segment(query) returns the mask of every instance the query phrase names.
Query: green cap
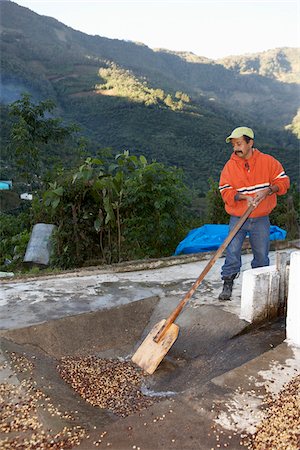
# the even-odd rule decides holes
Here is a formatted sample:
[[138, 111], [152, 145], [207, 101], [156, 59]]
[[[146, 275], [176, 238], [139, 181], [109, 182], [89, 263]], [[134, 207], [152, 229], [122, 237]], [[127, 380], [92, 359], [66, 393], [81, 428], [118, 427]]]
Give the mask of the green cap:
[[229, 143], [231, 138], [239, 138], [245, 135], [252, 139], [254, 139], [254, 133], [252, 129], [247, 127], [237, 127], [239, 128], [235, 128], [232, 132], [231, 135], [226, 138], [226, 143]]

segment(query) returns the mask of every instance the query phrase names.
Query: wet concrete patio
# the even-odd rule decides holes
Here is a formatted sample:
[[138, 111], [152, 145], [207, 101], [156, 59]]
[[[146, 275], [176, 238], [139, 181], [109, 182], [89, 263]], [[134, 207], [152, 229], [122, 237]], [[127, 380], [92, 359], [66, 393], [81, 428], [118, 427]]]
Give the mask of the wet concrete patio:
[[[25, 380], [33, 380], [37, 389], [50, 399], [54, 410], [61, 414], [52, 413], [39, 406], [39, 415], [42, 428], [56, 432], [72, 425], [85, 430], [73, 446], [89, 450], [98, 446], [120, 449], [188, 449], [239, 448], [244, 447], [242, 435], [252, 432], [256, 421], [260, 419], [264, 393], [277, 389], [300, 372], [300, 357], [298, 349], [290, 348], [285, 342], [285, 326], [283, 318], [251, 329], [248, 323], [239, 318], [242, 275], [236, 280], [232, 302], [218, 302], [218, 294], [222, 284], [219, 275], [223, 259], [218, 260], [177, 320], [180, 330], [179, 337], [153, 376], [141, 374], [141, 389], [145, 395], [154, 396], [155, 402], [145, 409], [121, 418], [112, 411], [92, 406], [81, 397], [58, 375], [57, 366], [64, 357], [94, 355], [101, 360], [109, 358], [126, 362], [156, 322], [168, 316], [191, 286], [207, 263], [208, 259], [182, 263], [178, 264], [155, 269], [126, 271], [96, 269], [50, 277], [3, 282], [1, 292], [1, 317], [2, 381], [18, 385]], [[252, 254], [244, 254], [242, 272], [250, 267]], [[276, 253], [270, 252], [271, 265], [275, 263]], [[6, 432], [0, 438], [8, 439]], [[245, 408], [247, 401], [251, 407]]]
[[[201, 254], [198, 261], [189, 262], [189, 256], [174, 258], [175, 265], [150, 269], [154, 262], [145, 263], [143, 270], [136, 270], [140, 263], [130, 263], [103, 270], [102, 268], [89, 269], [58, 275], [32, 278], [23, 280], [3, 280], [0, 295], [1, 316], [0, 321], [0, 330], [27, 326], [67, 316], [110, 308], [152, 296], [158, 296], [162, 299], [172, 297], [174, 305], [180, 301], [204, 268], [212, 254]], [[189, 307], [195, 309], [202, 305], [210, 304], [236, 315], [240, 312], [241, 285], [243, 272], [251, 268], [252, 253], [248, 253], [243, 256], [243, 261], [240, 277], [235, 280], [232, 300], [228, 302], [218, 302], [218, 295], [222, 285], [220, 273], [225, 258], [219, 258], [200, 285], [189, 303]], [[270, 265], [276, 264], [276, 251], [270, 251]], [[296, 249], [288, 248], [281, 251], [289, 253]], [[166, 265], [171, 260], [166, 259]]]

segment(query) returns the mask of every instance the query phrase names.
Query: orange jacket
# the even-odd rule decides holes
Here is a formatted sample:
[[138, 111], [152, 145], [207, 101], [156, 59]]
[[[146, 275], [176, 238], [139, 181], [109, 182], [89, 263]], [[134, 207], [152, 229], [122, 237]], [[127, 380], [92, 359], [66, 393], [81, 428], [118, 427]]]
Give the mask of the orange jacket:
[[254, 196], [260, 190], [265, 189], [271, 185], [277, 185], [279, 189], [277, 193], [266, 197], [254, 210], [249, 217], [260, 217], [269, 215], [277, 203], [277, 195], [284, 195], [287, 191], [290, 185], [290, 181], [279, 161], [270, 155], [263, 153], [254, 148], [253, 154], [250, 159], [246, 160], [240, 158], [233, 153], [221, 172], [219, 187], [225, 206], [227, 213], [234, 216], [241, 217], [247, 208], [247, 202], [244, 200], [235, 201], [234, 197], [238, 192], [244, 194]]

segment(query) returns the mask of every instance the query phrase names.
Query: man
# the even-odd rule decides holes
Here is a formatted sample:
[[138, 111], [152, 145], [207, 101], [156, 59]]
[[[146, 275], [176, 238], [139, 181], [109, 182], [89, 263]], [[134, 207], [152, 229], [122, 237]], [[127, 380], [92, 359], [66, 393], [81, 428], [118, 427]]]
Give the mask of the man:
[[221, 172], [219, 189], [225, 204], [225, 208], [230, 217], [229, 228], [232, 229], [249, 206], [254, 204], [255, 208], [227, 247], [225, 262], [222, 268], [221, 276], [224, 282], [222, 291], [219, 296], [219, 300], [230, 300], [234, 280], [241, 270], [241, 254], [243, 242], [248, 232], [253, 255], [251, 266], [255, 268], [269, 265], [269, 244], [270, 226], [269, 215], [277, 203], [277, 195], [284, 195], [288, 190], [290, 183], [289, 178], [285, 173], [281, 164], [272, 156], [265, 154], [254, 148], [254, 133], [252, 129], [247, 127], [237, 127], [226, 139], [226, 143], [232, 143], [233, 153]]

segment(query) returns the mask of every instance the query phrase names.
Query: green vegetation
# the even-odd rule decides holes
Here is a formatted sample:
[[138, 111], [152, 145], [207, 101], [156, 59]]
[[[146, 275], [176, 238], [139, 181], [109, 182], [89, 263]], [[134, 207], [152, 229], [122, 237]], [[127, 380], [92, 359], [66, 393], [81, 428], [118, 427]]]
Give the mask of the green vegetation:
[[[297, 182], [299, 162], [297, 123], [299, 64], [299, 49], [282, 49], [241, 57], [242, 62], [236, 57], [216, 62], [199, 56], [180, 52], [154, 51], [144, 45], [87, 35], [77, 32], [50, 18], [40, 16], [12, 2], [0, 2], [3, 28], [1, 35], [1, 101], [6, 104], [18, 100], [23, 92], [29, 92], [35, 102], [51, 99], [58, 107], [52, 111], [52, 118], [62, 117], [64, 127], [75, 121], [81, 128], [81, 132], [89, 141], [85, 146], [87, 155], [96, 156], [98, 149], [111, 148], [113, 154], [128, 149], [136, 156], [145, 155], [149, 161], [156, 161], [183, 169], [185, 182], [203, 197], [209, 188], [208, 177], [217, 178], [228, 157], [228, 149], [223, 138], [237, 125], [242, 123], [250, 125], [256, 132], [256, 144], [259, 149], [272, 154], [280, 160], [293, 181]], [[79, 147], [67, 140], [62, 144], [48, 143], [46, 149], [41, 146], [43, 170], [58, 164], [71, 168], [77, 166]], [[16, 160], [8, 148], [9, 127], [13, 126], [12, 118], [7, 117], [7, 107], [1, 106], [1, 155], [6, 167], [1, 167], [3, 177], [15, 178], [18, 171]]]
[[177, 169], [164, 167], [164, 165], [156, 163], [148, 164], [144, 157], [130, 156], [127, 151], [116, 156], [114, 164], [107, 164], [99, 159], [88, 158], [78, 171], [64, 175], [59, 181], [50, 184], [50, 189], [45, 192], [43, 208], [36, 212], [40, 220], [50, 220], [57, 225], [56, 246], [54, 265], [62, 268], [77, 267], [95, 260], [105, 263], [118, 262], [122, 260], [170, 255], [187, 230], [187, 220], [184, 215], [187, 202], [187, 190], [182, 181], [182, 175]]
[[106, 82], [102, 84], [96, 84], [95, 88], [97, 93], [116, 96], [125, 97], [131, 100], [143, 103], [147, 106], [152, 105], [168, 106], [172, 111], [183, 110], [184, 106], [184, 103], [189, 103], [190, 99], [188, 95], [181, 92], [175, 92], [175, 99], [169, 94], [166, 95], [162, 89], [153, 89], [148, 87], [145, 79], [143, 82], [133, 75], [131, 71], [122, 69], [112, 62], [109, 68], [100, 68], [99, 73], [100, 77]]
[[114, 163], [89, 157], [78, 169], [63, 173], [54, 181], [50, 182], [47, 191], [37, 193], [31, 208], [17, 216], [0, 213], [1, 234], [1, 255], [0, 266], [2, 270], [22, 268], [21, 262], [29, 239], [31, 226], [38, 221], [57, 224], [57, 230], [54, 240], [54, 254], [51, 266], [63, 268], [79, 267], [86, 264], [118, 262], [122, 260], [164, 256], [172, 254], [179, 240], [183, 238], [191, 225], [190, 221], [192, 216], [187, 207], [190, 201], [188, 191], [182, 180], [182, 172], [175, 168], [168, 168], [160, 163], [148, 164], [144, 157], [130, 156], [128, 151], [116, 156]]
[[[288, 238], [296, 237], [299, 221], [299, 192], [296, 184], [299, 180], [299, 49], [275, 49], [260, 54], [229, 58], [215, 62], [199, 56], [181, 52], [153, 51], [146, 46], [79, 33], [50, 18], [40, 16], [12, 2], [0, 2], [2, 22], [1, 37], [1, 98], [0, 111], [1, 179], [13, 179], [14, 192], [1, 194], [1, 267], [19, 268], [32, 225], [38, 221], [49, 221], [57, 225], [54, 265], [63, 268], [79, 266], [95, 260], [106, 263], [136, 258], [170, 255], [187, 230], [202, 225], [205, 216], [208, 222], [223, 223], [228, 221], [217, 186], [220, 171], [232, 152], [224, 141], [225, 136], [238, 124], [250, 125], [255, 131], [255, 147], [279, 159], [294, 184], [288, 195], [279, 198], [279, 204], [272, 217], [273, 222], [288, 230]], [[25, 211], [17, 195], [30, 187], [36, 191], [32, 207]]]
[[300, 109], [298, 109], [298, 111], [291, 124], [286, 126], [287, 131], [288, 130], [291, 130], [294, 135], [298, 137], [299, 140], [300, 138]]
[[16, 215], [0, 213], [0, 270], [11, 271], [21, 267], [23, 259], [30, 236], [30, 215], [28, 211]]
[[18, 171], [20, 179], [23, 178], [32, 191], [33, 184], [38, 185], [41, 174], [41, 148], [46, 146], [49, 142], [53, 142], [57, 144], [61, 143], [71, 136], [73, 132], [77, 131], [77, 127], [73, 126], [67, 127], [62, 125], [61, 119], [55, 118], [45, 117], [45, 115], [51, 113], [55, 106], [54, 102], [50, 100], [43, 101], [36, 105], [32, 102], [30, 94], [23, 94], [21, 98], [10, 105], [9, 112], [12, 117], [16, 119], [11, 129], [11, 143], [8, 148], [15, 156], [16, 167]]
[[[190, 200], [189, 190], [184, 184], [182, 171], [174, 167], [166, 167], [163, 163], [153, 162], [149, 164], [144, 156], [130, 155], [127, 150], [113, 157], [108, 150], [99, 151], [99, 158], [88, 157], [78, 168], [59, 167], [46, 172], [39, 169], [44, 156], [39, 149], [53, 139], [63, 139], [71, 134], [73, 128], [62, 127], [60, 118], [53, 120], [45, 116], [46, 112], [51, 111], [55, 106], [51, 101], [32, 102], [30, 96], [26, 94], [18, 101], [12, 103], [8, 108], [17, 120], [11, 128], [11, 138], [20, 151], [24, 141], [24, 158], [16, 161], [21, 181], [25, 170], [29, 172], [31, 179], [36, 173], [38, 180], [34, 186], [34, 200], [30, 207], [16, 199], [17, 193], [10, 191], [2, 193], [3, 206], [0, 214], [1, 236], [1, 252], [0, 267], [3, 271], [8, 267], [14, 270], [22, 270], [22, 261], [30, 235], [31, 227], [38, 222], [54, 223], [57, 227], [53, 243], [54, 249], [52, 263], [53, 267], [64, 269], [90, 264], [92, 260], [98, 263], [109, 263], [138, 258], [166, 256], [172, 254], [178, 242], [188, 230], [191, 224], [192, 214], [188, 207]], [[9, 215], [9, 203], [13, 213]]]
[[276, 207], [271, 214], [270, 217], [271, 224], [275, 224], [280, 227], [287, 231], [287, 239], [291, 240], [295, 239], [299, 239], [300, 210], [300, 197], [299, 188], [296, 183], [293, 183], [290, 188], [286, 195], [277, 197], [278, 199], [278, 203]]
[[132, 259], [136, 258], [168, 256], [173, 253], [178, 243], [190, 229], [192, 220], [192, 214], [188, 207], [190, 203], [190, 195], [183, 181], [183, 175], [181, 171], [173, 167], [166, 167], [161, 163], [153, 163], [138, 169], [128, 181], [124, 195], [123, 210], [125, 214], [124, 225], [124, 236], [129, 254]]
[[238, 73], [247, 74], [256, 74], [260, 75], [288, 83], [300, 83], [300, 49], [284, 48], [275, 49], [256, 54], [237, 56], [232, 56], [224, 58], [218, 61], [221, 63], [227, 68], [234, 70]]
[[221, 224], [227, 224], [229, 221], [229, 216], [225, 210], [224, 205], [219, 189], [219, 183], [210, 177], [209, 182], [210, 187], [206, 195], [207, 205], [207, 210], [206, 217], [208, 223]]

